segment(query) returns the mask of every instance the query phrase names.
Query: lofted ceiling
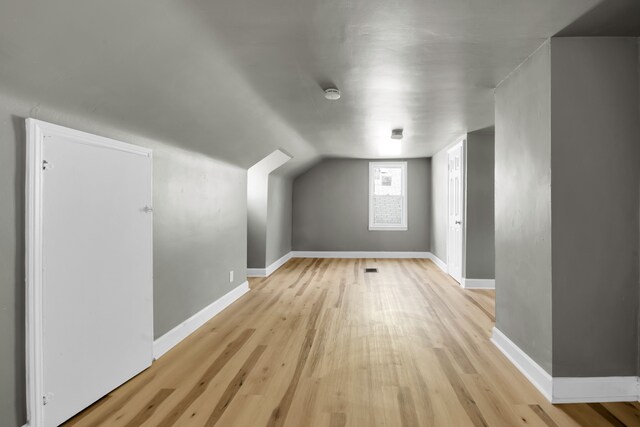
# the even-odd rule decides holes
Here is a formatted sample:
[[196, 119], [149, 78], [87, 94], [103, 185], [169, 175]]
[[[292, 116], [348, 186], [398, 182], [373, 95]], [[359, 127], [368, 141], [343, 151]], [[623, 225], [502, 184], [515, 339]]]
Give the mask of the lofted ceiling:
[[[493, 125], [493, 88], [544, 41], [600, 4], [600, 0], [128, 0], [93, 1], [49, 0], [0, 0], [0, 91], [27, 98], [36, 104], [62, 109], [246, 167], [250, 166], [279, 147], [294, 157], [287, 168], [294, 171], [323, 156], [384, 157], [392, 128], [401, 127], [406, 131], [399, 157], [429, 156], [465, 132]], [[344, 95], [337, 101], [324, 100], [322, 88], [332, 85], [338, 86]]]
[[561, 37], [584, 36], [582, 37], [595, 36], [623, 36], [640, 37], [640, 1], [636, 0], [603, 0], [583, 15], [555, 35]]

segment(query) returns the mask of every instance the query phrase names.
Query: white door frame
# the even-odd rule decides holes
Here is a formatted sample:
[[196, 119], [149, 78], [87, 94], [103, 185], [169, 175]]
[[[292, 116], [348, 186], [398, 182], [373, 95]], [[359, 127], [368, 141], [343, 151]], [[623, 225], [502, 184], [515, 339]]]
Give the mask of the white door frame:
[[44, 421], [43, 404], [44, 393], [43, 386], [43, 376], [42, 281], [43, 220], [42, 211], [43, 189], [42, 185], [43, 169], [43, 145], [45, 138], [52, 136], [68, 137], [79, 143], [83, 144], [106, 147], [150, 157], [152, 157], [152, 150], [41, 121], [29, 117], [26, 121], [26, 149], [25, 231], [26, 319], [26, 393], [28, 426], [33, 427], [40, 427]]
[[[461, 253], [460, 257], [461, 263], [461, 285], [463, 284], [465, 273], [466, 235], [466, 151], [466, 146], [467, 136], [465, 135], [457, 140], [447, 151], [447, 163], [449, 166], [449, 161], [448, 156], [450, 152], [458, 148], [461, 148], [461, 184], [462, 188], [461, 195], [461, 233], [462, 237], [461, 242]], [[450, 206], [449, 199], [449, 190], [448, 177], [449, 171], [447, 167], [447, 273], [450, 274], [449, 267], [450, 263], [449, 256], [449, 217], [450, 219], [449, 210]]]

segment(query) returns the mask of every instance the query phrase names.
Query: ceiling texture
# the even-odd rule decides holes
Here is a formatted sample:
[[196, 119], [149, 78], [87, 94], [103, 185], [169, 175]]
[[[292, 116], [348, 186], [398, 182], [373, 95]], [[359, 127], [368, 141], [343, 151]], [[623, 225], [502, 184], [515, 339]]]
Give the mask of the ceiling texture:
[[[599, 0], [112, 0], [107, 1], [45, 0], [0, 0], [0, 91], [40, 105], [58, 108], [248, 168], [277, 148], [294, 156], [286, 170], [296, 171], [324, 156], [371, 158], [386, 157], [392, 128], [405, 128], [399, 157], [428, 157], [464, 133], [494, 124], [493, 88], [545, 40], [573, 23], [578, 32], [604, 23], [591, 22], [603, 13], [589, 17], [589, 12], [605, 4]], [[334, 85], [343, 92], [340, 101], [324, 100], [323, 88]], [[616, 0], [613, 8], [636, 0]]]

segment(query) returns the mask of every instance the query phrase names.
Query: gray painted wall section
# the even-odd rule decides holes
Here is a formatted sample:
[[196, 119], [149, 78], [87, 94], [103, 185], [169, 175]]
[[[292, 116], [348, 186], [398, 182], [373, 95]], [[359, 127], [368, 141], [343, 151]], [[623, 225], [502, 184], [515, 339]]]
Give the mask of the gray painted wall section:
[[26, 423], [24, 344], [25, 325], [24, 318], [25, 314], [24, 235], [24, 185], [25, 141], [24, 122], [19, 116], [29, 114], [29, 106], [24, 103], [0, 97], [0, 155], [0, 231], [0, 343], [0, 420], [8, 426], [18, 426]]
[[292, 188], [293, 182], [291, 178], [274, 174], [269, 177], [269, 192], [267, 222], [266, 241], [266, 266], [268, 266], [282, 257], [291, 251], [292, 235]]
[[[246, 280], [246, 170], [197, 154], [167, 146], [154, 150], [154, 334], [157, 338], [242, 283]], [[234, 270], [234, 282], [229, 282], [229, 273]]]
[[[22, 426], [26, 421], [24, 347], [24, 180], [25, 149], [24, 118], [32, 117], [140, 145], [154, 149], [154, 288], [155, 336], [162, 334], [244, 281], [246, 274], [246, 170], [133, 134], [121, 132], [107, 123], [98, 123], [34, 101], [0, 96], [0, 209], [0, 343], [0, 419], [3, 426]], [[229, 283], [228, 270], [235, 270], [235, 283]]]
[[250, 169], [247, 174], [248, 178], [247, 195], [247, 268], [264, 268], [266, 255], [266, 239], [268, 188], [268, 174], [253, 174]]
[[496, 111], [495, 168], [495, 224], [496, 326], [550, 374], [552, 367], [551, 251], [551, 157], [550, 110], [551, 106], [550, 47], [547, 41], [495, 90]]
[[248, 169], [247, 174], [247, 264], [248, 268], [264, 268], [268, 265], [266, 261], [267, 255], [267, 236], [269, 205], [271, 194], [270, 182], [272, 178], [272, 173], [289, 161], [292, 157], [280, 150], [276, 150]]
[[553, 254], [553, 376], [595, 377], [637, 375], [638, 303], [638, 222], [640, 170], [640, 133], [638, 43], [636, 38], [553, 38], [551, 42], [552, 88], [551, 105], [551, 127]]
[[495, 238], [494, 215], [494, 133], [492, 129], [467, 133], [466, 163], [466, 219], [465, 266], [464, 270], [466, 278], [479, 279], [495, 279]]
[[426, 158], [408, 160], [408, 231], [368, 231], [368, 192], [369, 160], [355, 159], [326, 159], [295, 179], [293, 186], [293, 249], [300, 251], [430, 251], [430, 220], [431, 160]]

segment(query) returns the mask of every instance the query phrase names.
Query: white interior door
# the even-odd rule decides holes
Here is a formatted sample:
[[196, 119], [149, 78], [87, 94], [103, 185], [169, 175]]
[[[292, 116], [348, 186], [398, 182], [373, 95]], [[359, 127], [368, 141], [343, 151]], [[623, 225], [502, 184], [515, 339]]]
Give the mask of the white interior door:
[[461, 142], [448, 151], [448, 217], [447, 252], [447, 266], [449, 274], [460, 283], [462, 278], [463, 240], [464, 185], [463, 142]]
[[152, 308], [152, 162], [151, 151], [58, 127], [43, 127], [41, 147], [42, 278], [41, 285], [41, 387], [42, 397], [41, 426], [56, 426], [148, 367], [152, 361], [153, 323]]

